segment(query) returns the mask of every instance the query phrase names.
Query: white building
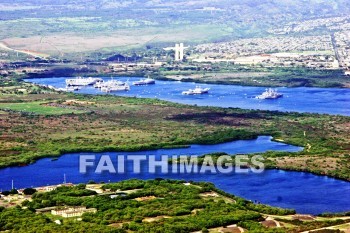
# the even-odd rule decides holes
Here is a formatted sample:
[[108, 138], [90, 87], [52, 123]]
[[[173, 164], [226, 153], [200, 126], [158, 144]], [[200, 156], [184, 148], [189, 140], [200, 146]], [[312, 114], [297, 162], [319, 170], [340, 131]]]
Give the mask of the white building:
[[85, 213], [96, 213], [97, 210], [94, 208], [87, 209], [86, 207], [63, 207], [65, 208], [54, 209], [56, 210], [51, 210], [51, 214], [53, 215], [57, 215], [61, 216], [65, 218], [72, 217], [80, 217]]

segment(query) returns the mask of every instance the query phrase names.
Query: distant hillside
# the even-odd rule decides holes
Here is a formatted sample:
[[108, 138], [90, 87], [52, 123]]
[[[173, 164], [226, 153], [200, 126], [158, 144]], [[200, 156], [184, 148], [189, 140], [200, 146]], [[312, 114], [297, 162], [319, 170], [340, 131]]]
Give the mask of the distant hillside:
[[[16, 6], [21, 9], [19, 6], [27, 6], [40, 7], [35, 9], [56, 10], [65, 9], [69, 12], [74, 12], [81, 11], [81, 13], [89, 15], [93, 12], [100, 13], [112, 16], [117, 14], [116, 10], [125, 10], [126, 7], [130, 10], [149, 9], [169, 10], [177, 12], [184, 10], [188, 10], [192, 11], [210, 7], [227, 12], [236, 13], [231, 15], [227, 15], [228, 18], [233, 17], [238, 17], [246, 18], [246, 14], [250, 16], [255, 15], [258, 17], [272, 17], [277, 14], [289, 14], [295, 17], [319, 17], [325, 15], [347, 14], [350, 9], [350, 1], [344, 0], [242, 0], [188, 0], [128, 0], [124, 1], [116, 0], [78, 0], [74, 1], [68, 0], [2, 0], [0, 5]], [[44, 12], [37, 11], [34, 15], [43, 15]], [[22, 10], [25, 14], [31, 14], [26, 9]], [[5, 11], [9, 8], [4, 7], [1, 11]], [[113, 15], [110, 10], [114, 11]]]
[[171, 45], [176, 41], [181, 41], [189, 44], [224, 41], [240, 38], [260, 37], [269, 36], [271, 29], [275, 29], [288, 22], [302, 20], [347, 15], [350, 10], [350, 1], [344, 0], [191, 0], [86, 0], [2, 0], [0, 4], [0, 39], [9, 44], [13, 49], [25, 49], [58, 55], [74, 51], [81, 52], [92, 51], [104, 49], [121, 50], [143, 47], [147, 44], [158, 43]]

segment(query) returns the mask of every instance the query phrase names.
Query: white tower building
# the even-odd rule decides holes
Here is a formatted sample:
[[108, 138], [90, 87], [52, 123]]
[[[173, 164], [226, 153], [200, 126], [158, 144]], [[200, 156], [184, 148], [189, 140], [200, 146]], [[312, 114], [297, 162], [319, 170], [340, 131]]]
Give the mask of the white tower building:
[[189, 47], [184, 47], [184, 43], [177, 43], [176, 42], [175, 47], [171, 47], [165, 48], [163, 49], [167, 51], [172, 50], [176, 51], [175, 52], [175, 61], [182, 61], [184, 58], [184, 50], [188, 48]]
[[182, 61], [184, 58], [184, 44], [182, 43], [181, 42], [178, 46], [178, 58], [177, 56], [178, 61]]
[[179, 61], [180, 59], [180, 45], [179, 44], [175, 44], [175, 61]]

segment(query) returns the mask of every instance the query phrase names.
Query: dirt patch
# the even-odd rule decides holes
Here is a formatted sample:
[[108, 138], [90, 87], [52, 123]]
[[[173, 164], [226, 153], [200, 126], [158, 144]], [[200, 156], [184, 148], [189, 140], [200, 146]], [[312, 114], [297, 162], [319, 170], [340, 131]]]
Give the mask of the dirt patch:
[[305, 156], [300, 156], [296, 157], [285, 157], [273, 158], [272, 160], [276, 162], [277, 167], [281, 168], [285, 168], [294, 167], [300, 169], [321, 169], [326, 173], [333, 170], [337, 168], [338, 162], [339, 164], [341, 160], [340, 158], [330, 157]]
[[308, 221], [312, 221], [315, 220], [315, 217], [310, 215], [293, 215], [292, 218], [294, 220]]
[[156, 197], [154, 196], [148, 196], [144, 197], [140, 197], [134, 199], [137, 201], [141, 201], [140, 202], [152, 200], [156, 199]]
[[158, 221], [164, 219], [168, 219], [172, 217], [168, 216], [158, 216], [156, 217], [151, 217], [143, 219], [142, 222], [149, 222], [147, 223]]

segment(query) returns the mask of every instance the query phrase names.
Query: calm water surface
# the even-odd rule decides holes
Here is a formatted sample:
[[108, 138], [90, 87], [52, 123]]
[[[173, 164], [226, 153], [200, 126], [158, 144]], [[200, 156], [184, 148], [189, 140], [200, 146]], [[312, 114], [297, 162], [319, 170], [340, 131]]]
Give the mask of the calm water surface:
[[[70, 154], [66, 154], [54, 161], [49, 158], [42, 159], [31, 165], [24, 167], [13, 167], [0, 170], [0, 189], [9, 189], [11, 186], [11, 180], [13, 179], [17, 188], [62, 183], [64, 174], [66, 174], [67, 182], [71, 182], [75, 183], [86, 182], [90, 180], [112, 182], [133, 178], [144, 179], [165, 178], [212, 182], [219, 188], [225, 191], [245, 198], [250, 200], [257, 201], [279, 207], [296, 209], [300, 213], [307, 213], [316, 214], [324, 212], [337, 212], [350, 210], [350, 183], [326, 177], [318, 176], [307, 173], [299, 172], [291, 172], [276, 170], [267, 170], [260, 174], [255, 174], [251, 173], [245, 174], [175, 174], [171, 173], [167, 174], [162, 174], [159, 172], [151, 175], [148, 171], [148, 162], [142, 163], [142, 174], [136, 174], [132, 172], [132, 162], [126, 162], [126, 174], [112, 174], [108, 173], [96, 174], [91, 170], [86, 174], [79, 174], [79, 155], [88, 153], [74, 153]], [[189, 148], [163, 149], [150, 151], [132, 152], [120, 152], [100, 153], [96, 154], [97, 158], [103, 155], [110, 155], [117, 168], [116, 155], [154, 155], [158, 158], [162, 155], [200, 155], [213, 152], [224, 152], [232, 154], [247, 153], [256, 153], [270, 150], [295, 152], [302, 150], [302, 148], [271, 141], [271, 137], [263, 136], [255, 140], [244, 140], [214, 145], [193, 145]]]
[[[144, 98], [156, 98], [173, 102], [187, 104], [203, 106], [232, 107], [247, 109], [275, 110], [287, 112], [300, 112], [323, 113], [350, 116], [350, 89], [330, 88], [309, 88], [305, 87], [297, 88], [278, 88], [278, 91], [284, 94], [284, 97], [276, 100], [259, 100], [254, 98], [266, 89], [263, 87], [254, 87], [246, 86], [224, 85], [201, 84], [202, 87], [210, 87], [210, 94], [197, 96], [183, 96], [181, 92], [195, 87], [196, 83], [191, 83], [172, 81], [156, 81], [156, 85], [144, 86], [131, 86], [131, 90], [127, 92], [115, 92], [112, 94], [123, 96], [134, 96]], [[26, 81], [40, 84], [51, 85], [55, 87], [65, 87], [65, 78], [61, 77], [59, 78], [53, 78], [31, 79]], [[102, 94], [99, 90], [92, 87], [86, 87], [79, 91], [80, 93], [97, 94]], [[130, 85], [134, 81], [141, 79], [139, 78], [122, 77], [117, 80], [129, 81]], [[111, 78], [103, 78], [108, 81]]]
[[[29, 166], [0, 169], [0, 188], [9, 189], [13, 178], [16, 188], [62, 183], [64, 173], [67, 177], [67, 181], [75, 183], [86, 182], [90, 180], [112, 182], [133, 178], [144, 179], [165, 178], [212, 182], [219, 188], [227, 192], [252, 200], [279, 207], [296, 209], [300, 213], [307, 213], [316, 214], [324, 212], [341, 212], [350, 210], [350, 183], [327, 177], [313, 175], [309, 173], [274, 170], [268, 170], [260, 174], [152, 174], [148, 173], [147, 164], [143, 164], [143, 171], [140, 175], [131, 172], [132, 163], [127, 163], [127, 174], [111, 174], [107, 173], [97, 174], [90, 172], [81, 175], [78, 170], [79, 160], [79, 154], [67, 154], [54, 161], [47, 159], [42, 159]], [[117, 92], [112, 94], [123, 96], [133, 96], [143, 98], [155, 98], [180, 103], [203, 106], [234, 107], [249, 109], [254, 109], [319, 113], [336, 114], [350, 116], [350, 90], [334, 88], [279, 88], [278, 91], [284, 94], [284, 97], [276, 100], [260, 100], [253, 98], [261, 93], [266, 89], [261, 87], [248, 87], [228, 85], [219, 85], [201, 84], [202, 87], [208, 87], [212, 90], [208, 95], [192, 96], [183, 96], [181, 92], [195, 87], [196, 83], [185, 83], [173, 81], [157, 81], [156, 85], [135, 87], [131, 86], [130, 92]], [[268, 150], [279, 151], [299, 151], [301, 148], [270, 141], [271, 137], [260, 137], [256, 140], [239, 141], [215, 145], [193, 145], [189, 148], [173, 149], [127, 153], [103, 153], [110, 155], [114, 158], [118, 155], [154, 155], [158, 157], [164, 154], [171, 155], [200, 155], [213, 152], [226, 152], [231, 154], [264, 152]], [[65, 87], [65, 78], [54, 78], [32, 79], [26, 81], [40, 84], [51, 85], [58, 88]], [[85, 87], [77, 93], [102, 94], [99, 90], [92, 87]], [[117, 78], [130, 83], [140, 78]], [[107, 81], [111, 78], [103, 78]], [[103, 154], [97, 154], [98, 158]]]

